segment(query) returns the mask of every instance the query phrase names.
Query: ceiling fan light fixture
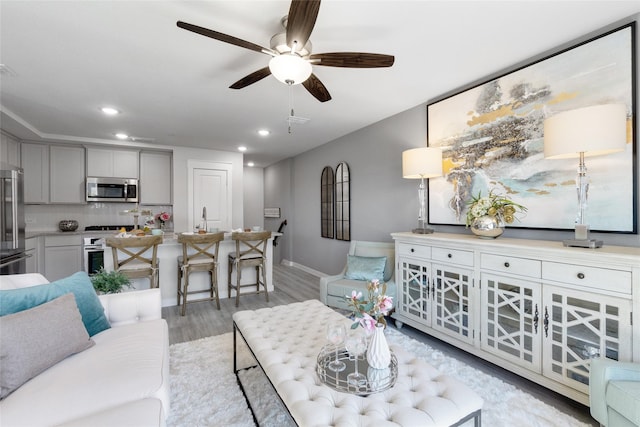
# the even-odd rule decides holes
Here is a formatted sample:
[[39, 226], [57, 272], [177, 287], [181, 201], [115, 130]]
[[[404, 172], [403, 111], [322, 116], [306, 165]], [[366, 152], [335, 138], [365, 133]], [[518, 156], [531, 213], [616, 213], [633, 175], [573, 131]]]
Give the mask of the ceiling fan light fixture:
[[269, 63], [269, 70], [274, 77], [282, 83], [295, 85], [302, 83], [308, 79], [312, 72], [312, 67], [310, 63], [296, 54], [285, 53], [272, 58]]

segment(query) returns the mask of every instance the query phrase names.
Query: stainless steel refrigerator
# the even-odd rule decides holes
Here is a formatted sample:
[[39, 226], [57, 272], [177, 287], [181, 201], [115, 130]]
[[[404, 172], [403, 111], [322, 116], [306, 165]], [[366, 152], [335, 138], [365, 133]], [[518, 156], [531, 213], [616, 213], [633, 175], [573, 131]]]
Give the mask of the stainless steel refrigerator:
[[2, 162], [0, 166], [0, 225], [1, 239], [0, 262], [0, 275], [26, 273], [26, 260], [28, 256], [25, 252], [25, 229], [24, 206], [24, 177], [22, 169]]

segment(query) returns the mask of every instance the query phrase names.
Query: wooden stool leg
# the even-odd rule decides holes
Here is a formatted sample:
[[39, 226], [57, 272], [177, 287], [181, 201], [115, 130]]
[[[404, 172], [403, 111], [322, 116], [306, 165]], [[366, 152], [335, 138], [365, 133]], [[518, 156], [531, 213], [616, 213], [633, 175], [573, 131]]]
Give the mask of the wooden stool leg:
[[215, 296], [217, 309], [220, 310], [220, 306], [219, 293], [217, 277], [217, 265], [214, 265], [214, 266], [213, 270], [209, 273], [211, 273], [212, 287], [215, 291]]
[[231, 298], [231, 294], [232, 284], [231, 285], [232, 272], [233, 264], [231, 260], [229, 258], [228, 265], [228, 298]]
[[189, 273], [188, 267], [184, 273], [184, 283], [182, 300], [181, 315], [185, 317], [186, 311], [187, 299], [190, 271]]
[[179, 308], [181, 301], [181, 268], [180, 264], [178, 264], [177, 273], [177, 305]]
[[240, 263], [236, 263], [236, 274], [237, 278], [236, 285], [236, 302], [235, 306], [238, 307], [239, 305], [240, 292], [241, 276], [241, 270]]
[[262, 270], [263, 286], [265, 291], [266, 301], [269, 302], [269, 298], [267, 286], [266, 275], [266, 270], [264, 265], [263, 263], [261, 270]]

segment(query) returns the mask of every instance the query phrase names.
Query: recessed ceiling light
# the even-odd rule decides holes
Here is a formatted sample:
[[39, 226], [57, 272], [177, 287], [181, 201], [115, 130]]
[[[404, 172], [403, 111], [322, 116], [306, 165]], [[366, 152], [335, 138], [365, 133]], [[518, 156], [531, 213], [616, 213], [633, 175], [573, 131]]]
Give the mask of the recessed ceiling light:
[[120, 111], [114, 108], [110, 107], [103, 107], [100, 109], [104, 114], [109, 115], [116, 115], [120, 113]]
[[259, 135], [264, 137], [269, 135], [270, 133], [270, 131], [266, 129], [261, 129], [257, 131]]
[[243, 146], [239, 146], [238, 149], [240, 152], [244, 152], [247, 151], [247, 147]]
[[127, 134], [123, 133], [117, 133], [115, 134], [116, 138], [123, 140], [127, 139], [130, 137]]
[[254, 162], [249, 162], [248, 161], [247, 166], [252, 167], [255, 165]]

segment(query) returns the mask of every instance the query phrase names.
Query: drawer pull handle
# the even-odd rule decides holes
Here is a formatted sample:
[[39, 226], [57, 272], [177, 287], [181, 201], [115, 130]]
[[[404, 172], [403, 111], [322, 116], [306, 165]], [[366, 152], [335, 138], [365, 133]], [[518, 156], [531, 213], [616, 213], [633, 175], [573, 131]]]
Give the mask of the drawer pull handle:
[[415, 252], [415, 250], [416, 249], [412, 248], [411, 247], [410, 252], [414, 253], [412, 252]]
[[538, 306], [536, 303], [535, 307], [534, 320], [533, 318], [534, 322], [535, 333], [537, 334], [538, 330], [539, 316]]
[[510, 263], [509, 262], [505, 262], [504, 265], [504, 267], [508, 268], [510, 267]]
[[577, 274], [577, 278], [580, 279], [584, 279], [585, 277], [584, 273], [581, 273], [581, 272]]
[[447, 256], [448, 258], [452, 258], [452, 254], [450, 252]]

